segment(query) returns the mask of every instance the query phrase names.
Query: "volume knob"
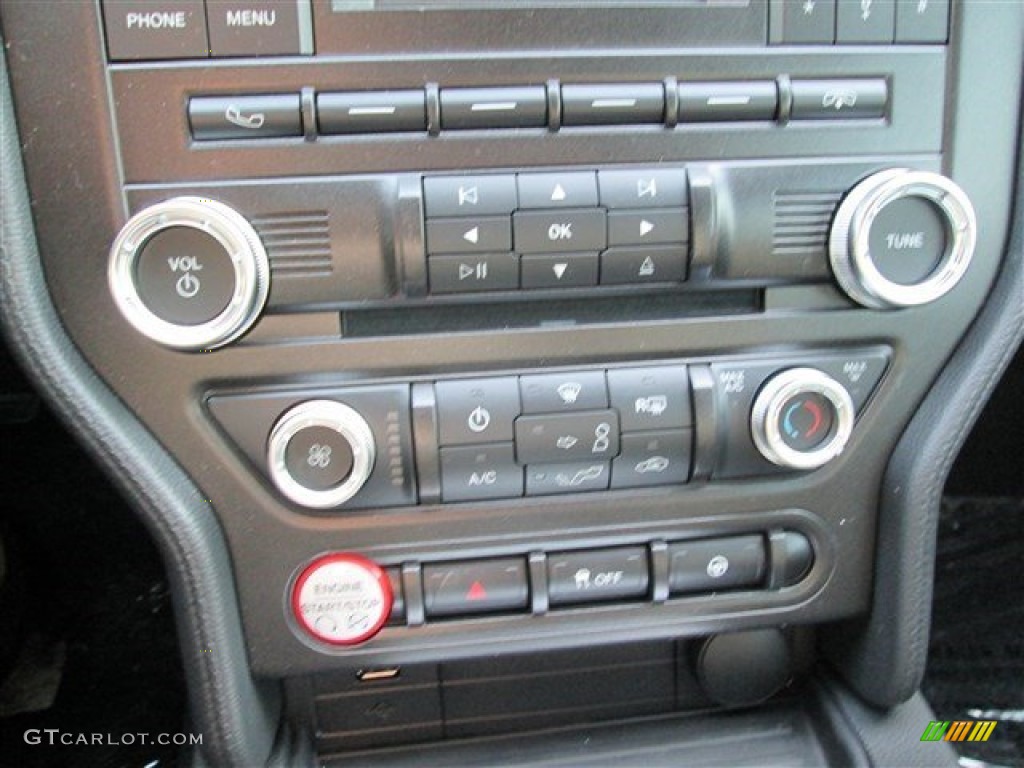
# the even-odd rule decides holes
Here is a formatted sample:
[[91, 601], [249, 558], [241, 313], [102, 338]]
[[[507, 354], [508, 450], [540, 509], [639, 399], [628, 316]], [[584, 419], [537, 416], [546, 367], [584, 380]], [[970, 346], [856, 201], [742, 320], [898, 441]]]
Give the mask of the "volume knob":
[[269, 261], [259, 237], [247, 220], [227, 205], [207, 199], [179, 196], [137, 212], [124, 226], [110, 249], [108, 283], [118, 309], [135, 329], [156, 342], [175, 349], [193, 350], [210, 349], [225, 345], [245, 333], [260, 315], [269, 294]]
[[976, 216], [970, 201], [962, 189], [946, 177], [930, 172], [895, 169], [874, 174], [854, 187], [842, 202], [833, 221], [829, 242], [829, 255], [834, 274], [842, 289], [853, 299], [864, 306], [883, 309], [916, 306], [934, 301], [949, 292], [965, 274], [973, 255], [976, 242]]

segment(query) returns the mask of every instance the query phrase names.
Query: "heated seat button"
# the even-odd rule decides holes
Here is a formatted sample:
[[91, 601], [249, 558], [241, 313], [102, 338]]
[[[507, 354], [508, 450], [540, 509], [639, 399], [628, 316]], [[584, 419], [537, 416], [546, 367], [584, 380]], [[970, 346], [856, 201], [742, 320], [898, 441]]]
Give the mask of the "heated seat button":
[[517, 497], [523, 495], [523, 468], [516, 465], [513, 444], [497, 444], [479, 446], [447, 447], [441, 449], [441, 465], [442, 501], [447, 502], [467, 501]]
[[520, 464], [530, 464], [599, 459], [608, 459], [618, 454], [619, 448], [618, 415], [613, 411], [597, 411], [567, 414], [524, 416], [516, 420], [515, 427], [517, 458]]
[[501, 559], [455, 562], [423, 566], [424, 599], [426, 616], [432, 618], [466, 616], [477, 614], [525, 610], [529, 604], [529, 590], [526, 564], [524, 558], [506, 558]]
[[553, 553], [548, 556], [548, 579], [549, 599], [552, 606], [608, 601], [640, 599], [647, 596], [650, 579], [646, 547], [621, 548], [563, 553]]
[[607, 372], [612, 407], [619, 411], [622, 431], [645, 431], [675, 428], [690, 427], [693, 423], [688, 374], [684, 365], [643, 368], [614, 369]]
[[236, 287], [235, 269], [230, 254], [219, 240], [201, 230], [191, 227], [170, 227], [153, 235], [143, 245], [135, 267], [135, 281], [140, 299], [149, 311], [165, 322], [188, 326], [198, 325], [211, 321], [223, 312], [231, 300]]
[[234, 97], [209, 96], [191, 98], [188, 107], [189, 120], [193, 137], [196, 141], [244, 139], [260, 139], [280, 137], [296, 137], [302, 135], [302, 123], [299, 94], [275, 94], [271, 95], [242, 95]]
[[692, 443], [692, 431], [687, 429], [622, 435], [621, 455], [613, 461], [611, 488], [625, 488], [687, 483], [690, 474]]
[[669, 574], [670, 590], [671, 594], [710, 592], [726, 589], [760, 586], [764, 580], [766, 568], [766, 559], [763, 539], [756, 535], [742, 536], [674, 543], [669, 546], [670, 569]]
[[514, 215], [513, 220], [515, 249], [522, 253], [549, 253], [600, 250], [606, 246], [606, 213], [600, 209], [574, 209], [561, 211], [518, 212]]

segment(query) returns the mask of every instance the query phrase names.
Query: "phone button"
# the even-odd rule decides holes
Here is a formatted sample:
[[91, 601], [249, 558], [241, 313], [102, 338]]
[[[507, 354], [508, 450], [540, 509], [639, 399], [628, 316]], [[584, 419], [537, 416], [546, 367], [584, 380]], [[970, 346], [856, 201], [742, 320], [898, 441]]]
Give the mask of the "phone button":
[[215, 97], [204, 96], [190, 98], [188, 110], [192, 136], [196, 141], [250, 139], [302, 136], [302, 124], [299, 94], [266, 95], [219, 96]]

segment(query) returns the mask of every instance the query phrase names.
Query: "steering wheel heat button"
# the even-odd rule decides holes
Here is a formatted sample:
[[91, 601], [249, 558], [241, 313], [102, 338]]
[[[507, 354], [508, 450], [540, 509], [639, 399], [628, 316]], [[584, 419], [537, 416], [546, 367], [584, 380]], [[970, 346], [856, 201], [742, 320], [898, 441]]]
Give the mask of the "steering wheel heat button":
[[303, 630], [316, 639], [334, 645], [353, 645], [361, 643], [376, 635], [389, 619], [393, 598], [389, 577], [379, 566], [362, 556], [346, 553], [338, 553], [321, 557], [308, 566], [298, 578], [292, 592], [292, 608], [295, 619]]

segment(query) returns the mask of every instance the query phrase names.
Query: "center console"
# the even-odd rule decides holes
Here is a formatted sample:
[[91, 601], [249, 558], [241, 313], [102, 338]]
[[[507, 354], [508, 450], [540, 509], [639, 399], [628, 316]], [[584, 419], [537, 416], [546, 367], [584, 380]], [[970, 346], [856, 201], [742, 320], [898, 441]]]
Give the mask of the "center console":
[[[93, 368], [192, 480], [225, 536], [249, 671], [259, 680], [284, 681], [290, 719], [315, 733], [321, 754], [609, 717], [753, 704], [800, 679], [822, 657], [857, 684], [846, 643], [873, 609], [883, 479], [899, 438], [981, 309], [1002, 265], [1017, 122], [994, 94], [1017, 94], [1020, 66], [988, 69], [992, 49], [1019, 64], [1014, 9], [953, 1], [735, 0], [490, 2], [106, 0], [67, 8], [61, 20], [42, 22], [24, 6], [4, 7], [9, 28], [45, 29], [52, 44], [81, 34], [72, 59], [90, 73], [93, 98], [78, 105], [96, 197], [75, 210], [60, 191], [39, 192], [39, 209], [60, 213], [67, 227], [39, 231], [49, 288], [68, 332]], [[42, 75], [11, 59], [19, 111], [43, 114], [47, 100], [31, 93]], [[70, 160], [70, 146], [28, 155], [28, 170]], [[488, 699], [492, 674], [507, 686], [508, 712]], [[603, 686], [639, 683], [613, 707]]]

